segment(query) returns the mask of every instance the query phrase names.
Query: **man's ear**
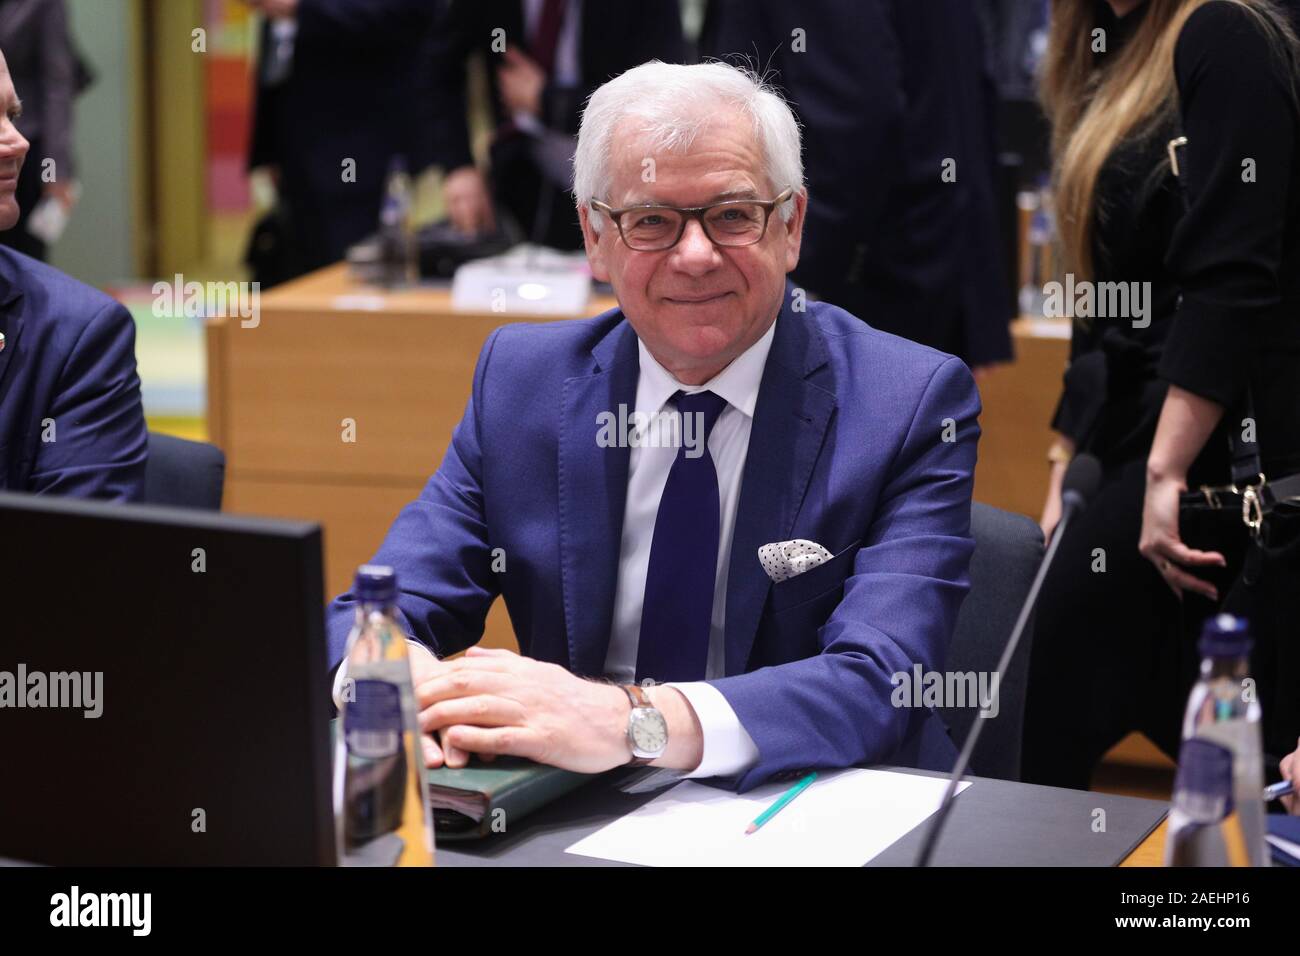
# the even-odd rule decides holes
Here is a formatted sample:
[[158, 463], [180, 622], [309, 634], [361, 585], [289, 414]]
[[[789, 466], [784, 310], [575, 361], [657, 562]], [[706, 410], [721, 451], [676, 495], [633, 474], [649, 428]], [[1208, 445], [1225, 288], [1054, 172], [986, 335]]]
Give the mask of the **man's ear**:
[[777, 213], [777, 220], [786, 228], [786, 272], [794, 271], [798, 263], [801, 248], [802, 232], [807, 204], [807, 193], [805, 189], [801, 189], [793, 196], [794, 208], [788, 222], [783, 222]]
[[[605, 262], [603, 250], [600, 244], [600, 236], [592, 229], [591, 212], [588, 206], [583, 205], [578, 208], [581, 228], [583, 233], [585, 250], [587, 255], [593, 276], [597, 281], [609, 282], [609, 272]], [[614, 227], [607, 221], [603, 224], [606, 230]]]

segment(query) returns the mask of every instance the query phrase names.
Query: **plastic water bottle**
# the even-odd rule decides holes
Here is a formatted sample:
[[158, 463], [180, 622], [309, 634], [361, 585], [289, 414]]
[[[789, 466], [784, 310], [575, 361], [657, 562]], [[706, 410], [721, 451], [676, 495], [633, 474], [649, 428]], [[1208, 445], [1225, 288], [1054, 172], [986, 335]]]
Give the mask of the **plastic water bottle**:
[[348, 641], [334, 764], [334, 799], [339, 862], [345, 866], [431, 866], [434, 859], [433, 835], [406, 637], [393, 612], [398, 585], [392, 568], [380, 566], [361, 566], [356, 575], [354, 593], [358, 601], [356, 620]]
[[1182, 742], [1165, 852], [1165, 865], [1195, 867], [1252, 866], [1241, 816], [1234, 802], [1233, 753], [1226, 748], [1198, 736]]
[[413, 189], [404, 158], [398, 155], [390, 163], [380, 217], [380, 241], [383, 284], [391, 289], [413, 283], [416, 276], [414, 242], [412, 232]]
[[1050, 262], [1054, 225], [1051, 209], [1051, 192], [1044, 180], [1037, 191], [1024, 191], [1017, 195], [1017, 204], [1022, 214], [1028, 216], [1021, 266], [1021, 287], [1018, 294], [1018, 305], [1021, 316], [1042, 318], [1047, 317], [1045, 310], [1047, 300], [1045, 285], [1049, 280], [1052, 266]]
[[1261, 711], [1248, 669], [1252, 643], [1245, 620], [1222, 613], [1205, 623], [1199, 645], [1202, 656], [1200, 676], [1190, 694], [1183, 726], [1183, 740], [1166, 852], [1167, 865], [1269, 865], [1263, 797], [1263, 771]]

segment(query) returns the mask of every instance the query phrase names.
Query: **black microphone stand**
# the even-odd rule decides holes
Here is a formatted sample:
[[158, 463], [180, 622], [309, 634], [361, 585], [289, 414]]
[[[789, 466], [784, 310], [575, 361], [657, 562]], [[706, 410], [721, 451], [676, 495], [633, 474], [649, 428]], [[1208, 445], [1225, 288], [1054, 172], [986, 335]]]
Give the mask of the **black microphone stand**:
[[[1081, 495], [1067, 493], [1062, 496], [1062, 515], [1054, 530], [1048, 547], [997, 667], [998, 674], [1005, 674], [1012, 660], [1037, 599], [1038, 594], [1070, 518], [1086, 501]], [[982, 719], [976, 716], [961, 750], [939, 808], [933, 816], [916, 863], [919, 868], [928, 866], [941, 831], [952, 806], [957, 789], [966, 771], [982, 730]]]

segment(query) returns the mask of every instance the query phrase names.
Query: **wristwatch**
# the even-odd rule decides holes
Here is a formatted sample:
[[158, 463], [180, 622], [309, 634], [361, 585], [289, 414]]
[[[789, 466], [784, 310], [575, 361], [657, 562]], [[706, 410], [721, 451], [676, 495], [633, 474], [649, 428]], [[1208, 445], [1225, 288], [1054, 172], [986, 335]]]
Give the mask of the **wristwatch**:
[[668, 731], [665, 717], [651, 702], [641, 687], [632, 684], [622, 685], [631, 702], [631, 711], [629, 715], [627, 735], [633, 756], [626, 766], [643, 766], [662, 756], [667, 749]]

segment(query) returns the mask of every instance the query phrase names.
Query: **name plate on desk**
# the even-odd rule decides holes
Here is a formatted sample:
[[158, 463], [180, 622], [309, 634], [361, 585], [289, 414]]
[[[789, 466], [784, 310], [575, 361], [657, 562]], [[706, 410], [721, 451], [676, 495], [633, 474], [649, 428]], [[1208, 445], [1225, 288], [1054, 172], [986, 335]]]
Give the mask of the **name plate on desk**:
[[521, 246], [503, 256], [470, 262], [458, 268], [453, 281], [452, 294], [453, 309], [464, 311], [510, 314], [575, 316], [585, 313], [591, 293], [591, 280], [585, 257], [582, 253], [568, 254], [530, 246]]

